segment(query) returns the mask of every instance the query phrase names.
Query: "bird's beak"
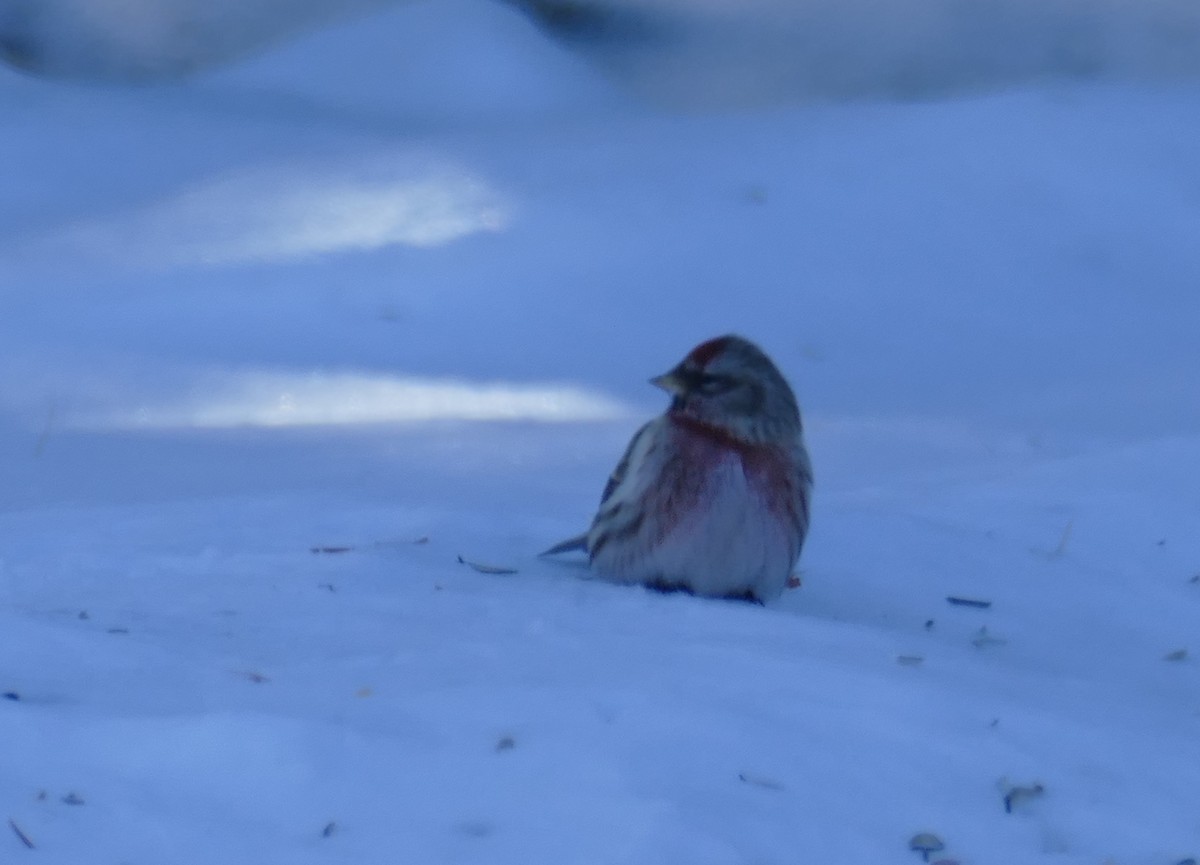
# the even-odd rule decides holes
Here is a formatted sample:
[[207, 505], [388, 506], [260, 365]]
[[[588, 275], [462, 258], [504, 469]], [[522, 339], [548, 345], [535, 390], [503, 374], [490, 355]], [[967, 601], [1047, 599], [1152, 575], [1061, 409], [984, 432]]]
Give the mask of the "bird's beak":
[[683, 395], [687, 390], [687, 385], [675, 371], [673, 371], [654, 377], [649, 380], [651, 384], [673, 395]]

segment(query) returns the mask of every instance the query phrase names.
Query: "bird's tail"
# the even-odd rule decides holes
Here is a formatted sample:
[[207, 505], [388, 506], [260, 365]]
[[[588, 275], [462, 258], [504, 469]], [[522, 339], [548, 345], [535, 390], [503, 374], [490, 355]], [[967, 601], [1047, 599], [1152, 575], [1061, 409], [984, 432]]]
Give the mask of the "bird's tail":
[[587, 533], [585, 533], [565, 540], [555, 545], [541, 553], [540, 556], [545, 556], [556, 555], [568, 552], [577, 551], [587, 552], [588, 548], [587, 543]]

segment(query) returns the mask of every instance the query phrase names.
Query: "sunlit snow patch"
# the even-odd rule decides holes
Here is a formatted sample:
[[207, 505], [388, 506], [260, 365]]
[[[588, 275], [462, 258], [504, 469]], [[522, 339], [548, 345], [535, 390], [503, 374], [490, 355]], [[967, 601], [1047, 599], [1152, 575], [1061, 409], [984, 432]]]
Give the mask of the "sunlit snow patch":
[[324, 253], [371, 250], [394, 245], [425, 247], [441, 245], [478, 232], [503, 230], [510, 217], [501, 196], [482, 179], [460, 169], [442, 167], [417, 171], [390, 166], [374, 166], [356, 173], [304, 165], [278, 169], [257, 170], [206, 180], [128, 215], [111, 216], [73, 227], [55, 241], [93, 256], [135, 266], [158, 267], [197, 264], [221, 265], [248, 262], [282, 262]]
[[631, 413], [624, 405], [602, 395], [566, 385], [540, 384], [476, 383], [457, 380], [383, 376], [358, 373], [318, 373], [303, 375], [275, 372], [248, 372], [193, 389], [189, 399], [127, 410], [95, 413], [80, 419], [80, 426], [96, 428], [192, 428], [273, 427], [386, 423], [412, 423], [447, 420], [478, 421], [512, 420], [547, 422], [593, 421], [620, 418]]

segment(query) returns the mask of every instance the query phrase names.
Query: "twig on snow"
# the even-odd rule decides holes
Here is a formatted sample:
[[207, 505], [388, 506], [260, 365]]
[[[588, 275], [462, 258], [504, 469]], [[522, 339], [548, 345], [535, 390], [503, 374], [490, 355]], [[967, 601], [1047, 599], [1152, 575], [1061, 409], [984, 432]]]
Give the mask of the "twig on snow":
[[981, 609], [989, 609], [992, 605], [992, 601], [975, 599], [957, 596], [947, 596], [945, 600], [952, 605], [969, 607]]
[[459, 563], [464, 564], [478, 572], [493, 575], [509, 575], [518, 573], [517, 569], [504, 566], [496, 566], [474, 562], [466, 559], [461, 554], [456, 558]]
[[20, 828], [13, 818], [9, 817], [8, 823], [13, 832], [26, 848], [31, 849], [36, 849], [36, 846], [29, 836]]

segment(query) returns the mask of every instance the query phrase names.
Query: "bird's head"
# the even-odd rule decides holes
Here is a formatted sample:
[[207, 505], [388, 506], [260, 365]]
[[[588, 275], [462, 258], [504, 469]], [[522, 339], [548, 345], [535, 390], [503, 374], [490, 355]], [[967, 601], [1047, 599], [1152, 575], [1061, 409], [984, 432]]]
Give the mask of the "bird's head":
[[728, 335], [706, 341], [697, 346], [676, 366], [666, 373], [651, 379], [651, 383], [672, 395], [671, 414], [704, 424], [747, 444], [787, 443], [801, 433], [801, 422], [795, 397], [788, 383], [765, 353], [750, 341], [736, 335]]

